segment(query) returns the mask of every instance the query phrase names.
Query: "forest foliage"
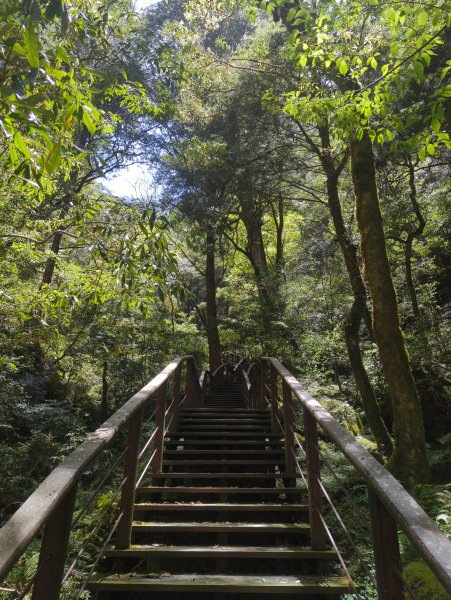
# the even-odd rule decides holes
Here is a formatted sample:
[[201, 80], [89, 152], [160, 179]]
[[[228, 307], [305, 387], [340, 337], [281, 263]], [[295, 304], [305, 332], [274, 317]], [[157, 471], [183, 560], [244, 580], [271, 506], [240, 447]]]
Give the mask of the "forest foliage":
[[[2, 0], [0, 27], [0, 456], [5, 468], [0, 476], [0, 506], [5, 519], [64, 455], [174, 355], [194, 354], [199, 365], [217, 367], [224, 351], [251, 358], [278, 356], [329, 409], [409, 485], [428, 480], [445, 485], [451, 478], [451, 420], [449, 339], [451, 334], [449, 181], [451, 106], [450, 22], [447, 2], [344, 2], [199, 0], [163, 2], [137, 13], [129, 1]], [[132, 199], [108, 193], [104, 178], [136, 163], [148, 166], [153, 178], [148, 188]]]

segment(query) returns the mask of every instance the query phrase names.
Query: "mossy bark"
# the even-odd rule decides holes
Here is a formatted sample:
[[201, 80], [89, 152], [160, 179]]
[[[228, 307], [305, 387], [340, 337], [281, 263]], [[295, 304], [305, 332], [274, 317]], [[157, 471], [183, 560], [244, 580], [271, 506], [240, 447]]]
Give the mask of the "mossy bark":
[[216, 287], [215, 262], [215, 235], [213, 223], [209, 220], [207, 224], [206, 241], [206, 293], [207, 297], [206, 324], [209, 353], [209, 368], [212, 373], [221, 365], [221, 351], [219, 334], [217, 316]]
[[330, 152], [331, 145], [328, 125], [324, 125], [319, 128], [322, 147], [320, 158], [327, 180], [327, 189], [328, 205], [338, 242], [342, 251], [348, 275], [354, 295], [354, 300], [345, 324], [345, 338], [348, 355], [355, 381], [361, 397], [368, 425], [381, 452], [388, 455], [393, 451], [393, 444], [386, 426], [382, 418], [379, 405], [362, 359], [360, 345], [360, 325], [364, 319], [371, 337], [374, 337], [371, 319], [367, 305], [367, 293], [361, 272], [358, 257], [358, 249], [351, 239], [346, 229], [339, 196], [338, 183], [339, 176], [347, 159], [340, 166], [336, 167]]
[[395, 447], [389, 461], [390, 468], [401, 480], [409, 486], [429, 480], [429, 471], [420, 401], [411, 369], [402, 331], [400, 327], [397, 300], [390, 270], [376, 184], [376, 177], [372, 144], [369, 137], [366, 133], [361, 140], [353, 140], [351, 144], [351, 170], [356, 200], [356, 213], [361, 239], [361, 246], [365, 271], [372, 300], [372, 312], [374, 333], [392, 402], [394, 425]]

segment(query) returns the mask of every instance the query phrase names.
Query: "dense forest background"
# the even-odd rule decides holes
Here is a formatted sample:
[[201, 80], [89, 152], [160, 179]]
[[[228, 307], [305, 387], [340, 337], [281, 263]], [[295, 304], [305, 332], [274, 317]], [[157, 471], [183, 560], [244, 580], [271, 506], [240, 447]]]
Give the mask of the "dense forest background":
[[[451, 415], [450, 386], [451, 266], [449, 194], [451, 98], [450, 24], [445, 3], [302, 2], [162, 1], [138, 14], [128, 1], [2, 0], [0, 30], [0, 462], [0, 511], [4, 522], [55, 464], [175, 355], [194, 354], [199, 365], [216, 369], [224, 355], [244, 357], [278, 356], [351, 432], [410, 486], [431, 480], [443, 494], [451, 477]], [[103, 179], [137, 162], [151, 171], [154, 182], [136, 198], [114, 197], [102, 184]]]

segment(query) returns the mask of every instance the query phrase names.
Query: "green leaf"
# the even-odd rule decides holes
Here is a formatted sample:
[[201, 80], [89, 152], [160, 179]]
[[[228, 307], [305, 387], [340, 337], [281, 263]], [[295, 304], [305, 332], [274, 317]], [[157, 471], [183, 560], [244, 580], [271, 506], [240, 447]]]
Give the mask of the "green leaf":
[[419, 149], [418, 156], [421, 161], [423, 161], [425, 159], [426, 155], [426, 149], [427, 148], [423, 147]]
[[370, 62], [371, 63], [369, 63], [372, 68], [375, 69], [377, 68], [377, 64], [378, 64], [376, 59], [373, 57], [371, 57]]
[[31, 155], [21, 134], [18, 130], [14, 135], [14, 142], [16, 146], [16, 147], [23, 155], [26, 159], [32, 158], [31, 157]]
[[429, 143], [426, 148], [429, 155], [434, 156], [435, 154], [435, 148], [434, 144]]
[[340, 63], [339, 69], [340, 75], [341, 73], [344, 77], [348, 71], [349, 70], [346, 61], [342, 60]]
[[83, 123], [91, 134], [94, 134], [96, 130], [96, 126], [92, 118], [91, 117], [89, 109], [87, 107], [83, 107], [83, 111], [82, 120]]
[[431, 122], [431, 126], [432, 130], [436, 133], [439, 133], [441, 125], [440, 121], [436, 118], [433, 118]]
[[53, 145], [44, 162], [46, 171], [50, 174], [52, 174], [58, 166], [61, 160], [62, 150], [61, 140], [59, 142]]
[[23, 41], [27, 59], [30, 65], [31, 66], [36, 68], [39, 67], [39, 42], [36, 33], [34, 29], [33, 23], [29, 17], [27, 20], [27, 25], [23, 33]]
[[424, 78], [424, 69], [423, 64], [419, 61], [415, 61], [414, 64], [414, 69], [416, 77], [416, 79], [420, 81], [421, 80]]
[[307, 55], [305, 54], [301, 54], [298, 59], [299, 66], [304, 67], [302, 68], [306, 67], [307, 63]]
[[428, 14], [426, 11], [422, 10], [419, 14], [417, 20], [419, 26], [425, 26], [428, 20]]

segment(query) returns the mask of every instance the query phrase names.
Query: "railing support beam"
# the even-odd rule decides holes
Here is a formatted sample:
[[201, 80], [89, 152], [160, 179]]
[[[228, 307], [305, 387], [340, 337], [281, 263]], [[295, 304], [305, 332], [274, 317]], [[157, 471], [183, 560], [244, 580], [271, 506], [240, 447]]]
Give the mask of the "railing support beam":
[[170, 415], [171, 420], [170, 427], [170, 433], [174, 433], [177, 427], [178, 423], [178, 418], [180, 398], [181, 378], [181, 373], [182, 365], [180, 364], [176, 370], [174, 374], [173, 391], [173, 408], [172, 415]]
[[271, 392], [271, 429], [273, 434], [281, 433], [280, 426], [278, 420], [278, 390], [277, 373], [271, 364], [270, 371], [270, 375], [271, 381], [270, 386]]
[[378, 596], [379, 600], [391, 600], [403, 597], [403, 586], [400, 578], [398, 574], [401, 570], [400, 554], [398, 537], [397, 524], [378, 497], [369, 487], [368, 494], [370, 511], [377, 584], [378, 586]]
[[61, 586], [63, 577], [75, 500], [76, 495], [77, 485], [75, 484], [71, 488], [60, 504], [49, 518], [45, 527], [41, 547], [36, 579], [33, 589], [32, 600], [58, 600], [60, 595]]
[[311, 540], [311, 546], [313, 550], [325, 550], [325, 532], [318, 513], [322, 514], [322, 492], [319, 484], [320, 476], [320, 461], [318, 447], [318, 434], [316, 421], [304, 406], [304, 423], [305, 447], [307, 462], [307, 478], [309, 490], [309, 513]]
[[158, 393], [155, 417], [156, 434], [154, 440], [154, 450], [155, 454], [151, 464], [153, 473], [161, 473], [163, 465], [164, 436], [165, 432], [165, 417], [167, 398], [167, 383], [165, 382], [160, 388]]
[[201, 394], [200, 385], [198, 380], [195, 366], [193, 360], [188, 360], [186, 367], [186, 399], [185, 406], [191, 408], [195, 408], [201, 406]]
[[257, 380], [257, 409], [266, 409], [267, 407], [265, 396], [266, 390], [265, 386], [266, 380], [265, 364], [263, 360], [258, 363]]
[[294, 416], [291, 398], [292, 397], [291, 390], [287, 383], [283, 380], [283, 400], [284, 422], [285, 454], [285, 467], [287, 474], [291, 477], [296, 477], [296, 460], [294, 452], [295, 448]]
[[131, 540], [131, 531], [135, 493], [135, 489], [138, 459], [140, 448], [140, 439], [142, 426], [143, 408], [141, 407], [130, 419], [128, 427], [128, 444], [125, 457], [124, 476], [124, 481], [122, 489], [120, 504], [120, 513], [122, 515], [118, 525], [116, 536], [116, 548], [121, 549], [129, 548]]

